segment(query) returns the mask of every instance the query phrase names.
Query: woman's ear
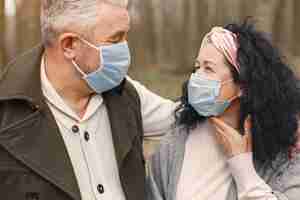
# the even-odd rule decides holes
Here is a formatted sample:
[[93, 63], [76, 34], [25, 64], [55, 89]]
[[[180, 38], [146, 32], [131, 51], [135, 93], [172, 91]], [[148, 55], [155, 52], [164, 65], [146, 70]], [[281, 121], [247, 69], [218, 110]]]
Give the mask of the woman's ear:
[[243, 93], [241, 88], [240, 88], [238, 93], [238, 97], [241, 97]]
[[241, 85], [239, 85], [237, 91], [238, 89], [237, 94], [237, 96], [240, 97], [243, 95], [243, 88], [242, 90], [243, 86]]

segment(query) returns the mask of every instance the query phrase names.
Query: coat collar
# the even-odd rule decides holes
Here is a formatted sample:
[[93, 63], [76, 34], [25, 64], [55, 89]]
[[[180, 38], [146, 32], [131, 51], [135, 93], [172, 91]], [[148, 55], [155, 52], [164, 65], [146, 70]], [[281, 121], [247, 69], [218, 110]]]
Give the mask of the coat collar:
[[39, 45], [17, 58], [7, 65], [3, 71], [0, 78], [0, 100], [13, 99], [20, 99], [24, 100], [32, 105], [36, 107], [45, 106], [45, 103], [41, 88], [40, 71], [41, 58], [43, 54], [44, 50], [43, 45]]

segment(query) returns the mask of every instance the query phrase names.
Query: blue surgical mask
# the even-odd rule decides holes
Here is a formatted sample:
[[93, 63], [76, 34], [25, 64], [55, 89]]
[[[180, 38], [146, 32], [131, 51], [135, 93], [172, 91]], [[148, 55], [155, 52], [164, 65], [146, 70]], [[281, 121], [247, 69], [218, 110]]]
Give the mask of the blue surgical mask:
[[104, 92], [112, 89], [120, 85], [127, 75], [130, 64], [131, 59], [130, 52], [128, 45], [126, 41], [119, 43], [110, 45], [100, 46], [98, 47], [94, 45], [83, 39], [81, 40], [91, 47], [99, 51], [100, 65], [97, 70], [88, 74], [84, 73], [76, 62], [72, 60], [73, 65], [75, 66], [78, 71], [82, 74], [83, 78], [87, 83], [96, 93], [100, 94]]
[[223, 113], [229, 107], [230, 103], [233, 100], [217, 100], [217, 99], [220, 94], [221, 86], [228, 83], [234, 81], [232, 80], [228, 80], [224, 82], [218, 81], [220, 80], [215, 80], [207, 79], [205, 76], [198, 73], [193, 73], [190, 78], [188, 85], [188, 101], [191, 106], [197, 111], [199, 115], [207, 117], [213, 116], [217, 116]]

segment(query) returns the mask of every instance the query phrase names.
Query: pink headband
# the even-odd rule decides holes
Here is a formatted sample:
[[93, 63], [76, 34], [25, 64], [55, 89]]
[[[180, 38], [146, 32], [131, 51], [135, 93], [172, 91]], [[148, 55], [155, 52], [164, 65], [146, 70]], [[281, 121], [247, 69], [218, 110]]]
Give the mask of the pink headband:
[[201, 49], [207, 41], [211, 41], [214, 46], [218, 49], [235, 68], [239, 73], [240, 71], [240, 67], [237, 61], [237, 53], [238, 47], [237, 38], [236, 34], [232, 33], [232, 32], [221, 27], [215, 27], [207, 34], [206, 34], [202, 42]]

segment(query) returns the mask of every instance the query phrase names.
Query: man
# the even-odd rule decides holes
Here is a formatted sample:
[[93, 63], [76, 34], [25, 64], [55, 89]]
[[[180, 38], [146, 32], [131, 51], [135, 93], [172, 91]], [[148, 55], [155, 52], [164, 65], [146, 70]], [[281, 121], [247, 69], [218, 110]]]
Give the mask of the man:
[[0, 90], [0, 189], [1, 199], [8, 200], [34, 199], [53, 200], [140, 200], [144, 199], [144, 183], [145, 175], [142, 142], [143, 136], [157, 135], [161, 134], [170, 128], [173, 121], [172, 114], [176, 104], [152, 93], [140, 84], [126, 76], [130, 62], [130, 52], [126, 41], [129, 28], [129, 18], [126, 7], [102, 0], [42, 0], [41, 26], [43, 45], [37, 47], [25, 54], [8, 65], [1, 79]]

